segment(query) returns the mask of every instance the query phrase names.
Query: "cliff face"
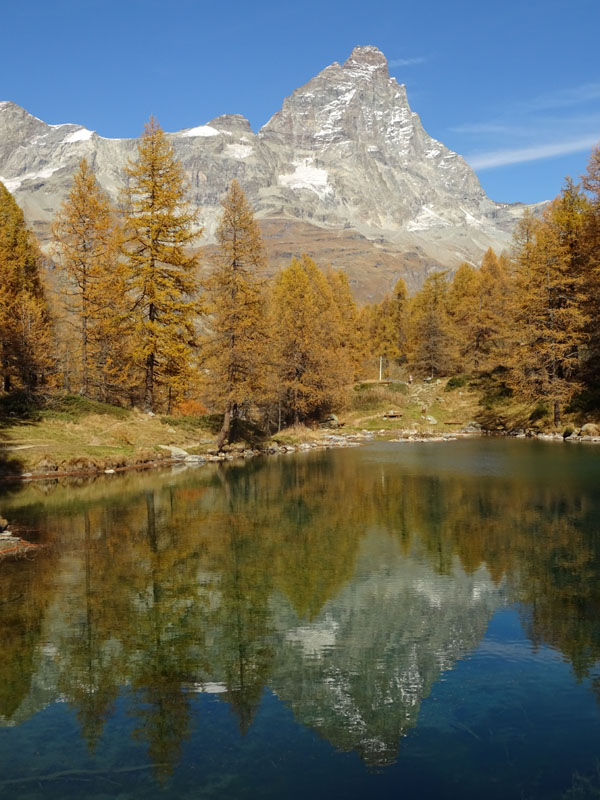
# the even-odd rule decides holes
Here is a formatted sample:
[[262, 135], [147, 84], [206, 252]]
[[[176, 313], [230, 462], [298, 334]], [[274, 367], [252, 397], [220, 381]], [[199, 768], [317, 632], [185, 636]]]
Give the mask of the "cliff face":
[[[169, 135], [177, 156], [181, 160], [190, 184], [190, 199], [199, 211], [199, 221], [204, 229], [203, 246], [211, 243], [220, 210], [220, 201], [233, 177], [240, 182], [261, 221], [270, 248], [273, 267], [285, 262], [291, 253], [305, 250], [321, 261], [345, 268], [359, 295], [377, 296], [402, 274], [414, 288], [432, 267], [454, 266], [464, 260], [477, 262], [489, 246], [501, 251], [510, 244], [511, 230], [525, 206], [494, 203], [485, 195], [474, 172], [461, 157], [427, 134], [417, 114], [409, 108], [405, 87], [389, 76], [386, 58], [376, 47], [356, 47], [344, 65], [333, 63], [285, 100], [282, 107], [256, 135], [242, 115], [225, 115], [197, 127]], [[0, 178], [13, 193], [42, 240], [47, 238], [48, 226], [69, 188], [73, 173], [82, 157], [87, 158], [105, 191], [117, 202], [124, 164], [137, 152], [135, 139], [108, 139], [75, 124], [48, 125], [11, 102], [0, 103]]]

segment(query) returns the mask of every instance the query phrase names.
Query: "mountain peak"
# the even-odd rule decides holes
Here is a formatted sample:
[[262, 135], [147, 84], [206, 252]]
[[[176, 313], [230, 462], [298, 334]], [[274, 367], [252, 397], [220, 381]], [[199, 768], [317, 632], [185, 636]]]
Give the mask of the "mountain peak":
[[387, 58], [376, 46], [368, 45], [365, 46], [356, 46], [353, 50], [349, 57], [343, 65], [343, 69], [348, 70], [358, 71], [364, 74], [380, 73], [389, 78]]
[[[376, 46], [356, 46], [344, 63], [332, 63], [284, 100], [282, 108], [255, 135], [244, 116], [225, 114], [205, 124], [173, 134], [170, 139], [189, 181], [190, 202], [199, 210], [199, 222], [212, 238], [221, 209], [220, 200], [233, 177], [240, 182], [260, 219], [271, 225], [271, 231], [286, 231], [273, 237], [279, 265], [295, 251], [321, 253], [326, 262], [346, 267], [359, 290], [373, 296], [396, 282], [401, 274], [414, 289], [431, 268], [476, 262], [490, 246], [499, 251], [509, 244], [510, 232], [522, 210], [496, 205], [485, 195], [474, 172], [462, 158], [428, 135], [407, 101], [405, 87], [389, 76], [386, 57]], [[113, 199], [118, 199], [123, 167], [136, 149], [133, 140], [107, 140], [78, 125], [47, 125], [11, 102], [0, 103], [0, 180], [14, 193], [47, 243], [51, 219], [68, 193], [83, 151], [93, 165], [99, 183]], [[340, 246], [337, 235], [341, 233], [346, 243]]]

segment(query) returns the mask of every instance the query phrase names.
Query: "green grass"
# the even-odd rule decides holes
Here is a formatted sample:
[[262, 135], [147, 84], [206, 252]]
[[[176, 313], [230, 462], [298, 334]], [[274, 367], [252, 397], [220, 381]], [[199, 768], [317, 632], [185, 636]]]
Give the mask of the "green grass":
[[36, 415], [48, 419], [54, 419], [62, 421], [78, 421], [85, 417], [93, 414], [98, 415], [103, 415], [123, 420], [131, 416], [131, 410], [121, 407], [107, 404], [85, 398], [79, 395], [66, 394], [52, 399], [43, 407], [38, 410]]

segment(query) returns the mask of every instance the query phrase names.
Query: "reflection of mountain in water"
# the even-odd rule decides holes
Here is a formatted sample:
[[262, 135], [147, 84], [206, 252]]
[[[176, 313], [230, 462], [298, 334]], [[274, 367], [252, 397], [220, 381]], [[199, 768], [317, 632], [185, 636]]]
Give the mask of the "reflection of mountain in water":
[[[48, 545], [33, 562], [1, 565], [0, 588], [0, 725], [18, 724], [59, 698], [74, 710], [90, 750], [96, 747], [119, 694], [128, 693], [128, 708], [154, 762], [167, 774], [178, 761], [182, 743], [192, 730], [190, 708], [194, 691], [210, 691], [229, 704], [245, 734], [268, 686], [292, 709], [297, 719], [344, 750], [356, 750], [371, 765], [393, 762], [401, 739], [416, 723], [421, 703], [440, 676], [477, 645], [495, 608], [507, 598], [521, 605], [532, 640], [549, 642], [564, 653], [580, 678], [588, 675], [600, 659], [597, 586], [600, 573], [600, 545], [596, 533], [600, 510], [593, 470], [581, 454], [538, 483], [526, 479], [536, 471], [537, 450], [502, 444], [492, 466], [501, 473], [480, 475], [481, 458], [491, 459], [489, 444], [465, 443], [456, 449], [453, 474], [448, 449], [403, 450], [405, 462], [390, 448], [313, 454], [305, 458], [257, 460], [249, 465], [177, 475], [131, 475], [116, 482], [101, 481], [77, 491], [55, 484], [45, 498], [34, 485], [3, 504], [3, 514], [41, 532]], [[574, 448], [561, 448], [560, 459], [571, 459]], [[523, 452], [531, 459], [524, 475]]]
[[500, 599], [500, 593], [483, 567], [468, 576], [456, 560], [450, 575], [438, 575], [422, 558], [416, 547], [406, 556], [401, 553], [396, 540], [374, 531], [364, 542], [358, 561], [355, 580], [327, 603], [316, 619], [302, 624], [286, 602], [277, 603], [274, 614], [277, 628], [285, 631], [283, 645], [274, 666], [271, 684], [280, 698], [290, 705], [299, 721], [317, 730], [339, 749], [357, 751], [368, 763], [381, 765], [395, 761], [400, 740], [416, 723], [420, 705], [442, 673], [478, 644]]

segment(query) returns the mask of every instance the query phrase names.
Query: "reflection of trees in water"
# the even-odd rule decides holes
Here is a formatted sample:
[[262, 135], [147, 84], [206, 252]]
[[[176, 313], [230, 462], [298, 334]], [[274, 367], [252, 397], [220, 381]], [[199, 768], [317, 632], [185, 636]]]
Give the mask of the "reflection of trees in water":
[[509, 599], [521, 602], [531, 639], [558, 647], [571, 661], [578, 676], [586, 675], [600, 658], [599, 553], [595, 538], [600, 502], [566, 487], [546, 488], [516, 480], [406, 474], [398, 464], [363, 461], [358, 453], [319, 453], [306, 458], [271, 459], [168, 478], [149, 474], [65, 494], [58, 486], [44, 503], [27, 506], [25, 492], [15, 506], [42, 528], [51, 547], [31, 563], [0, 567], [0, 642], [3, 647], [0, 678], [0, 715], [16, 719], [46, 700], [32, 698], [32, 674], [42, 672], [77, 711], [84, 735], [93, 749], [122, 685], [130, 685], [136, 728], [163, 778], [178, 761], [182, 741], [190, 734], [190, 687], [204, 683], [218, 684], [246, 732], [268, 683], [293, 709], [295, 714], [343, 749], [355, 748], [374, 764], [392, 761], [400, 737], [416, 722], [419, 706], [440, 674], [480, 640], [496, 603], [501, 580]]
[[38, 552], [37, 558], [19, 560], [18, 562], [0, 561], [0, 719], [12, 720], [31, 691], [32, 678], [36, 668], [35, 655], [40, 646], [42, 625], [53, 587], [51, 578], [54, 561], [48, 552]]

